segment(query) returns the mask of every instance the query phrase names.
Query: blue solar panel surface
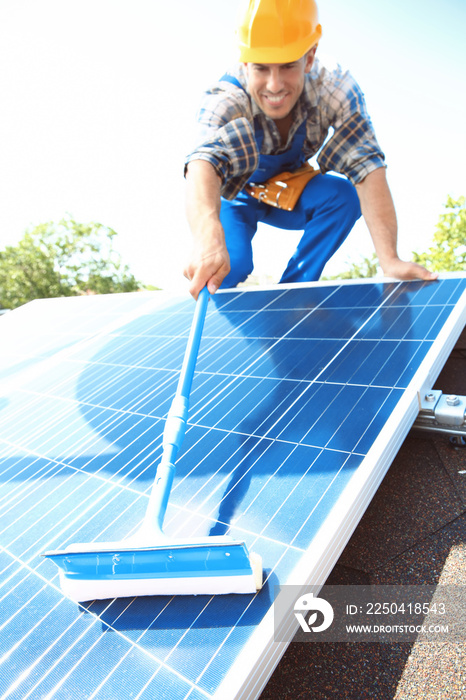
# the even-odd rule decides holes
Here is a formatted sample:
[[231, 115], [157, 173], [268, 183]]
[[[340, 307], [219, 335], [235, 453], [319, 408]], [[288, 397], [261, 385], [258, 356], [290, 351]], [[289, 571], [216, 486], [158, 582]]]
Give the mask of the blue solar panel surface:
[[224, 683], [239, 655], [272, 606], [275, 584], [284, 584], [332, 513], [333, 505], [364, 460], [452, 314], [464, 303], [465, 277], [434, 282], [333, 284], [216, 294], [209, 306], [191, 398], [190, 418], [166, 519], [166, 531], [178, 537], [232, 533], [263, 557], [265, 584], [259, 595], [159, 597], [100, 601], [79, 606], [64, 597], [59, 588], [58, 569], [40, 553], [76, 542], [125, 538], [141, 522], [159, 458], [164, 420], [174, 394], [193, 312], [193, 300], [137, 294], [34, 302], [0, 319], [1, 350], [0, 515], [0, 698], [161, 698], [198, 700], [226, 696]]

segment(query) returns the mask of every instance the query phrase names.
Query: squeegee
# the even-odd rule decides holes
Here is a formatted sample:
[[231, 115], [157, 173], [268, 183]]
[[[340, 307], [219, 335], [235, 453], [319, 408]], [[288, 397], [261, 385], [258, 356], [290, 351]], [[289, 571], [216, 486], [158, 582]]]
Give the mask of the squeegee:
[[184, 438], [189, 408], [189, 398], [209, 297], [208, 289], [204, 288], [199, 294], [177, 387], [166, 421], [163, 436], [163, 454], [157, 469], [146, 512], [142, 525], [136, 533], [124, 540], [112, 542], [97, 542], [69, 545], [64, 550], [45, 552], [44, 556], [54, 561], [60, 569], [60, 584], [64, 594], [77, 602], [131, 596], [254, 593], [262, 587], [262, 562], [259, 556], [249, 552], [244, 541], [236, 540], [229, 535], [180, 539], [168, 536], [163, 531], [163, 524], [176, 469], [176, 456]]

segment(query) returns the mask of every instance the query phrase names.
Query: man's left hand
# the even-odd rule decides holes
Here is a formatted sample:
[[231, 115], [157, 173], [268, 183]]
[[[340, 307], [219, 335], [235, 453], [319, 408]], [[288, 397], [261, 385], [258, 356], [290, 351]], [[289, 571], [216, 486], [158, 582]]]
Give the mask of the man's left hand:
[[396, 258], [382, 265], [383, 272], [386, 277], [391, 277], [402, 280], [408, 280], [419, 279], [429, 281], [434, 280], [438, 278], [438, 273], [431, 272], [421, 265], [413, 262], [404, 261], [398, 258]]

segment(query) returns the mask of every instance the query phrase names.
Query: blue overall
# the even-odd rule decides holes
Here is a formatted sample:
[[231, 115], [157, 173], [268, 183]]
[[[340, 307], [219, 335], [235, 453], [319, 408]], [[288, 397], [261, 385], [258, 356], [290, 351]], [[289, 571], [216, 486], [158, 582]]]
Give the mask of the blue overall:
[[[300, 282], [318, 280], [326, 263], [341, 245], [361, 214], [358, 196], [354, 187], [347, 179], [336, 176], [317, 174], [306, 186], [293, 211], [282, 210], [257, 200], [243, 190], [231, 202], [222, 197], [220, 219], [225, 232], [226, 245], [229, 253], [231, 270], [222, 283], [222, 288], [230, 288], [245, 280], [253, 269], [252, 241], [259, 222], [287, 230], [304, 230], [303, 235], [281, 278], [279, 283]], [[258, 168], [251, 177], [250, 182], [259, 183], [285, 170], [294, 170], [304, 164], [303, 146], [306, 135], [306, 124], [304, 121], [298, 129], [288, 150], [278, 155], [260, 155]], [[263, 131], [258, 127], [255, 134], [257, 145], [260, 152], [263, 139]], [[227, 75], [222, 78], [244, 89], [234, 77]]]

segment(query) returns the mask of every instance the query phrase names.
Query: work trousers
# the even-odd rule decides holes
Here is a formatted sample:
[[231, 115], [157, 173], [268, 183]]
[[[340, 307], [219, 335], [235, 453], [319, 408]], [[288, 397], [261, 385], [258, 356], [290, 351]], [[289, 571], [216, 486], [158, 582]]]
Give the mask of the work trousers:
[[252, 243], [259, 222], [287, 230], [303, 230], [303, 234], [295, 251], [283, 273], [279, 283], [302, 282], [318, 280], [326, 263], [341, 245], [361, 215], [359, 200], [355, 187], [345, 178], [327, 174], [318, 174], [306, 186], [293, 211], [285, 211], [260, 202], [243, 191], [232, 201], [222, 199], [220, 218], [225, 232], [226, 243], [230, 258], [231, 271], [223, 281], [221, 288], [230, 288], [245, 280], [254, 269]]

